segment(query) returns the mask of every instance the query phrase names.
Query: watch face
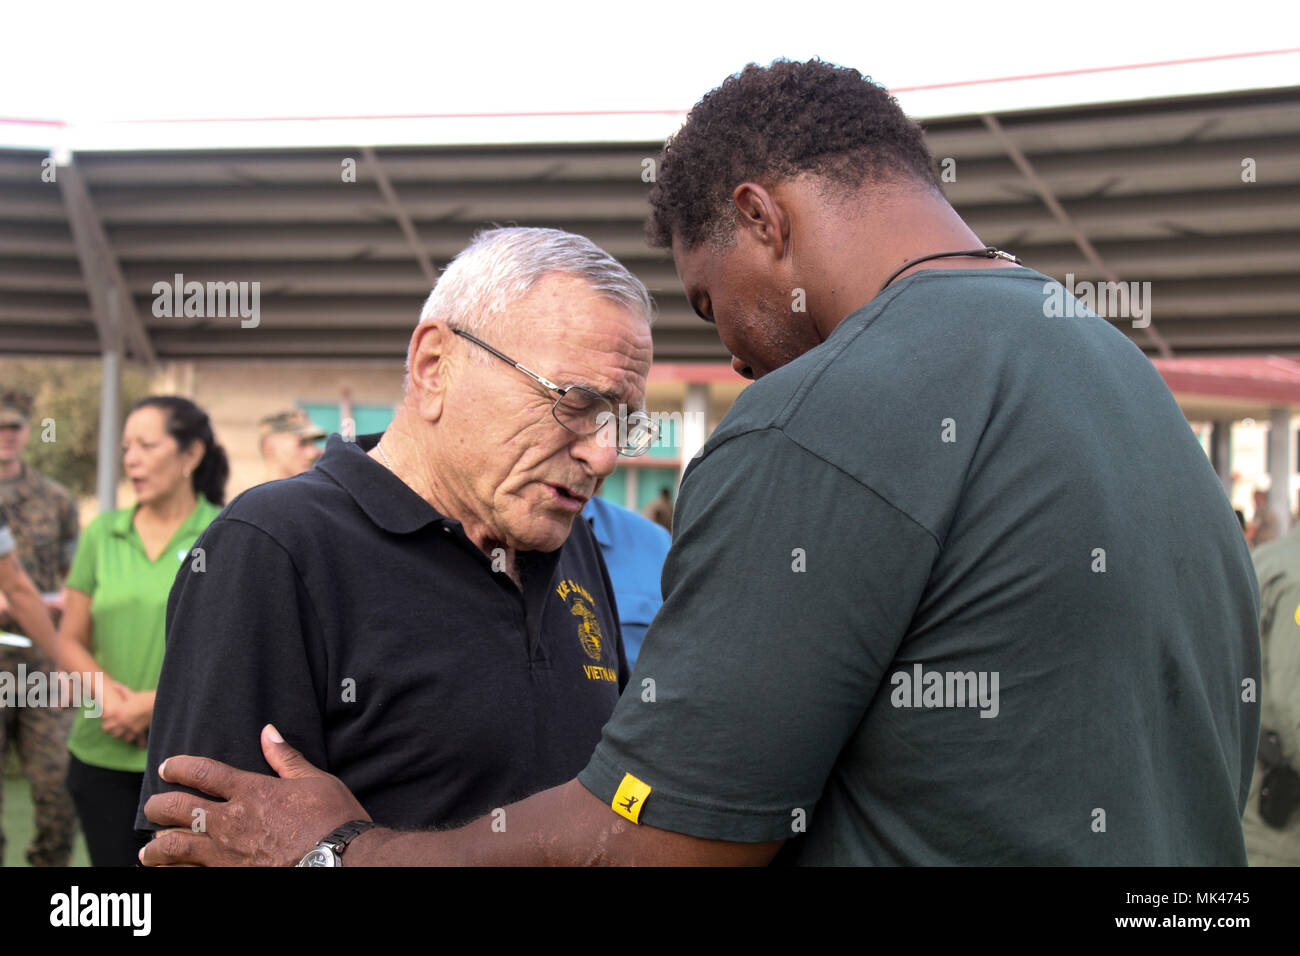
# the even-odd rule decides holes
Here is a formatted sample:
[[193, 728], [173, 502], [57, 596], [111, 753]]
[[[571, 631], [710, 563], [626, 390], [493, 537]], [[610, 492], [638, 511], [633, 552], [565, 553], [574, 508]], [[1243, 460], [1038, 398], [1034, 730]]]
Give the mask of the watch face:
[[304, 856], [297, 866], [302, 867], [339, 867], [339, 860], [333, 850], [326, 847], [317, 847]]

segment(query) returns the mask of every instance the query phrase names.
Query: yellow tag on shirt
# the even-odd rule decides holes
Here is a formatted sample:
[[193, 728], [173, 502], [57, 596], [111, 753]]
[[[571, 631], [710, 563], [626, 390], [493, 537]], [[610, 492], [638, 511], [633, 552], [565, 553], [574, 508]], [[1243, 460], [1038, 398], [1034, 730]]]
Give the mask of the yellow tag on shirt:
[[611, 808], [617, 813], [634, 823], [639, 823], [639, 815], [647, 797], [652, 792], [652, 788], [629, 773], [626, 773], [619, 786], [611, 803]]

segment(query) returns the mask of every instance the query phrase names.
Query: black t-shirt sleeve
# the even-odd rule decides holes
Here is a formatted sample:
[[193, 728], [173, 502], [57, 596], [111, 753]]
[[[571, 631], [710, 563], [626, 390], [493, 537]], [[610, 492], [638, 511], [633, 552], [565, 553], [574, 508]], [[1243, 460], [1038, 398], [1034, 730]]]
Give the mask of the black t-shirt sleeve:
[[[906, 631], [938, 550], [934, 536], [870, 490], [773, 428], [743, 434], [714, 447], [686, 475], [675, 518], [674, 542], [663, 569], [665, 603], [647, 634], [635, 672], [579, 782], [607, 804], [631, 794], [642, 800], [639, 823], [705, 838], [747, 842], [788, 839], [811, 817], [839, 753], [863, 717]], [[627, 789], [618, 793], [628, 773], [650, 789]]]
[[137, 829], [157, 829], [143, 815], [143, 804], [152, 794], [178, 789], [158, 778], [157, 768], [167, 757], [184, 754], [214, 758], [244, 770], [272, 773], [261, 752], [260, 729], [270, 722], [316, 767], [327, 768], [323, 713], [324, 664], [320, 630], [314, 607], [286, 550], [266, 533], [240, 520], [217, 518], [195, 544], [202, 552], [201, 570], [195, 559], [183, 563], [170, 593], [166, 621], [166, 648], [149, 735], [148, 760], [136, 823]]

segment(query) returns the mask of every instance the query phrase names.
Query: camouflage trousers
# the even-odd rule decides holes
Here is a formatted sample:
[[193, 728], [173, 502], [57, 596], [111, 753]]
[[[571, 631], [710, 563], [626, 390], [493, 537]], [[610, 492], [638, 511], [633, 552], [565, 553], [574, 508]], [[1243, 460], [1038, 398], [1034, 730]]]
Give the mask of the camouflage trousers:
[[[35, 827], [32, 842], [25, 852], [31, 866], [65, 866], [69, 865], [77, 824], [75, 808], [66, 788], [68, 761], [67, 738], [77, 711], [72, 707], [7, 707], [0, 703], [0, 765], [2, 765], [11, 743], [16, 747], [24, 775], [30, 783], [35, 813]], [[38, 670], [48, 673], [51, 666], [48, 659], [36, 652], [24, 649], [0, 648], [0, 670], [15, 674], [20, 661], [24, 663], [28, 674]], [[4, 859], [5, 837], [0, 829], [0, 864]], [[0, 786], [0, 811], [3, 810], [3, 788]]]

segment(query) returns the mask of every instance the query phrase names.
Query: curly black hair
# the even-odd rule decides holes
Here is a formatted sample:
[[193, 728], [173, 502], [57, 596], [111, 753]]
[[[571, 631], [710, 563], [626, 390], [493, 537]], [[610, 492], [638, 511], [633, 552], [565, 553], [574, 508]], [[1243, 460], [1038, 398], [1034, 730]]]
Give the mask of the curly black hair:
[[908, 119], [890, 93], [857, 71], [814, 59], [805, 63], [778, 59], [766, 68], [751, 64], [705, 96], [693, 107], [683, 127], [666, 142], [649, 197], [651, 212], [646, 228], [648, 241], [656, 248], [669, 248], [675, 236], [690, 248], [702, 242], [724, 243], [731, 234], [731, 192], [743, 181], [766, 183], [804, 173], [820, 174], [831, 186], [851, 188], [870, 182], [913, 182], [940, 190], [933, 161], [920, 127]]

